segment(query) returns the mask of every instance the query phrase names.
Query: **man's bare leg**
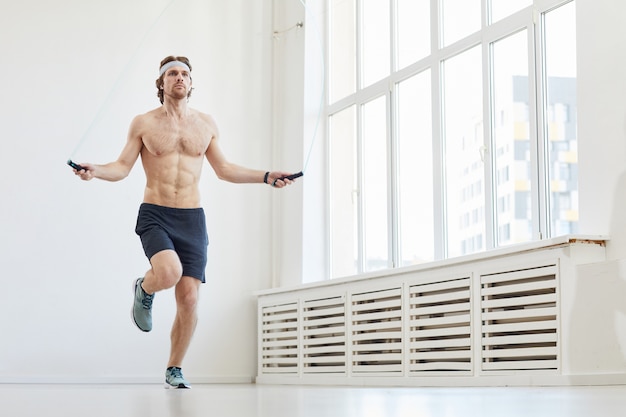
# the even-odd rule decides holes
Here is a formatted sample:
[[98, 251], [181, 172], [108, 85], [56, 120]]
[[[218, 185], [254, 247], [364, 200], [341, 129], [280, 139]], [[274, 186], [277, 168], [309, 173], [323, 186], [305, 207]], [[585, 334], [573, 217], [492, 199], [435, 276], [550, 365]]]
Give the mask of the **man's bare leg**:
[[[201, 281], [192, 277], [182, 276], [182, 266], [177, 254], [171, 250], [164, 250], [154, 255], [150, 260], [152, 267], [146, 274], [144, 278], [139, 280], [145, 293], [144, 297], [151, 297], [155, 293], [175, 286], [175, 295], [177, 310], [171, 333], [171, 350], [166, 373], [165, 388], [190, 388], [189, 384], [183, 377], [181, 367], [183, 360], [191, 341], [197, 322], [197, 305], [199, 289]], [[149, 331], [152, 326], [150, 316], [148, 324], [148, 319], [138, 320], [135, 315], [135, 322], [142, 331]], [[146, 314], [140, 308], [138, 314]], [[139, 305], [136, 300], [135, 306]]]
[[133, 319], [138, 328], [144, 332], [148, 332], [152, 330], [152, 305], [154, 294], [159, 291], [173, 287], [180, 282], [182, 273], [182, 266], [179, 258], [175, 251], [171, 250], [163, 250], [152, 256], [150, 260], [152, 268], [146, 272], [145, 277], [135, 280], [135, 294], [132, 312]]
[[150, 260], [152, 268], [146, 272], [144, 279], [142, 283], [142, 287], [146, 293], [151, 294], [163, 290], [168, 289], [178, 284], [181, 278], [182, 272], [182, 266], [179, 258], [175, 251], [171, 250], [164, 250], [154, 254]]
[[171, 333], [171, 349], [168, 367], [181, 367], [184, 358], [195, 330], [197, 322], [197, 305], [200, 285], [201, 281], [192, 277], [183, 276], [176, 286], [175, 291], [177, 310]]

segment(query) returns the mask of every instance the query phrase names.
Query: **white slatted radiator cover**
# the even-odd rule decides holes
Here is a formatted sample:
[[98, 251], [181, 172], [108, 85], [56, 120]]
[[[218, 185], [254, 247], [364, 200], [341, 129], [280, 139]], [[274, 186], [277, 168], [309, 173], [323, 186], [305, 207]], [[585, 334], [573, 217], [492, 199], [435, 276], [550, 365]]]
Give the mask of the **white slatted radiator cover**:
[[558, 299], [558, 268], [555, 264], [542, 267], [481, 276], [482, 350], [482, 370], [487, 371], [557, 370], [559, 366], [558, 332], [559, 328]]
[[302, 323], [303, 327], [302, 336], [303, 372], [309, 374], [346, 373], [346, 333], [345, 296], [326, 299], [307, 301], [303, 303]]
[[[261, 310], [261, 373], [345, 374], [349, 371], [355, 375], [400, 375], [406, 371], [407, 375], [470, 375], [475, 373], [473, 341], [480, 340], [480, 372], [507, 371], [513, 372], [535, 370], [547, 371], [559, 369], [558, 322], [558, 261], [551, 264], [524, 269], [480, 275], [480, 299], [473, 301], [480, 310], [480, 323], [472, 323], [472, 276], [415, 284], [408, 283], [390, 288], [276, 305], [264, 306]], [[408, 326], [404, 326], [406, 308]]]
[[402, 373], [403, 338], [402, 325], [402, 288], [394, 288], [392, 289], [356, 294], [351, 296], [352, 344], [352, 370], [356, 373]]
[[[575, 256], [588, 264], [604, 258], [604, 246], [595, 242], [563, 239], [566, 243], [535, 251], [421, 270], [405, 271], [387, 276], [372, 276], [361, 280], [321, 283], [297, 289], [276, 290], [259, 296], [259, 321], [258, 382], [311, 383], [419, 385], [461, 385], [471, 381], [483, 380], [480, 384], [506, 385], [531, 381], [549, 384], [555, 381], [571, 381], [572, 365], [572, 347], [562, 346], [568, 335], [563, 335], [561, 326], [562, 314], [570, 314], [575, 298], [583, 296], [575, 291], [577, 281]], [[572, 321], [568, 317], [566, 331], [571, 331]]]
[[472, 370], [471, 306], [470, 302], [471, 288], [471, 282], [470, 277], [438, 283], [411, 286], [409, 290], [410, 298], [410, 364], [409, 369], [411, 373], [419, 374], [446, 373], [452, 372], [464, 374], [470, 374]]
[[264, 373], [297, 373], [299, 368], [298, 357], [299, 350], [298, 341], [298, 303], [290, 303], [290, 304], [271, 306], [263, 308], [262, 313], [262, 342], [262, 353], [261, 365]]

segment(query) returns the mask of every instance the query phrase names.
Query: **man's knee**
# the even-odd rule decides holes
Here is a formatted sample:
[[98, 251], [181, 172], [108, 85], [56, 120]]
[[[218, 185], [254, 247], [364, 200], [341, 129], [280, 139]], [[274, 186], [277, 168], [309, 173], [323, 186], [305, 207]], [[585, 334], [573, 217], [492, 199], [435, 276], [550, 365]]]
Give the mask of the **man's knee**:
[[151, 258], [152, 270], [160, 287], [164, 288], [170, 288], [176, 285], [180, 281], [182, 274], [182, 266], [177, 254], [173, 251], [166, 250], [158, 253]]
[[188, 311], [195, 311], [198, 301], [199, 286], [199, 282], [197, 279], [189, 277], [182, 277], [176, 287], [176, 301], [179, 309], [184, 309]]

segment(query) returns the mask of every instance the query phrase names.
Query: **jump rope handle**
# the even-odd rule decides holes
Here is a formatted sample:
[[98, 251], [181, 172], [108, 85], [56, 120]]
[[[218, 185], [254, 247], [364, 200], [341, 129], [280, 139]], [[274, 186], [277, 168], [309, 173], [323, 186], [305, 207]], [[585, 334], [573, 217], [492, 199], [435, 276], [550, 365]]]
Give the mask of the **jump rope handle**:
[[302, 177], [304, 175], [302, 171], [286, 176], [275, 179], [273, 183], [272, 182], [272, 186], [276, 186], [275, 185], [278, 180], [283, 180], [287, 179], [292, 180], [296, 178]]
[[302, 171], [300, 171], [300, 172], [292, 174], [291, 175], [279, 178], [280, 180], [284, 180], [287, 179], [292, 180], [303, 176], [304, 175]]
[[77, 171], [83, 170], [87, 170], [86, 168], [78, 164], [77, 164], [70, 159], [68, 159], [67, 162], [68, 165], [74, 169], [79, 170]]

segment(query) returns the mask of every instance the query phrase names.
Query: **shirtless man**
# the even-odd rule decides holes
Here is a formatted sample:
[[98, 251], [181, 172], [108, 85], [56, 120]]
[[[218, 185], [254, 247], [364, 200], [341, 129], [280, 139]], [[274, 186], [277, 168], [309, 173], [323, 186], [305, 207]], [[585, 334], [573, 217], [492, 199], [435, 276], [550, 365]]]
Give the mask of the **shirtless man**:
[[190, 388], [182, 374], [181, 367], [197, 323], [197, 303], [200, 284], [204, 282], [208, 243], [204, 212], [200, 205], [199, 181], [205, 156], [219, 178], [234, 183], [266, 183], [276, 188], [281, 188], [293, 182], [286, 178], [290, 173], [278, 171], [268, 172], [246, 168], [229, 162], [220, 150], [218, 129], [212, 117], [187, 106], [192, 87], [191, 66], [187, 58], [170, 56], [161, 61], [159, 78], [155, 81], [162, 106], [136, 117], [131, 123], [126, 144], [116, 161], [101, 165], [81, 162], [82, 169], [73, 170], [83, 180], [100, 179], [108, 181], [118, 181], [127, 177], [140, 154], [147, 180], [143, 201], [139, 211], [136, 229], [151, 265], [144, 277], [136, 280], [134, 286], [135, 295], [132, 313], [134, 322], [140, 330], [147, 332], [152, 329], [151, 307], [155, 293], [174, 287], [177, 310], [171, 333], [171, 351], [166, 372], [165, 388]]

